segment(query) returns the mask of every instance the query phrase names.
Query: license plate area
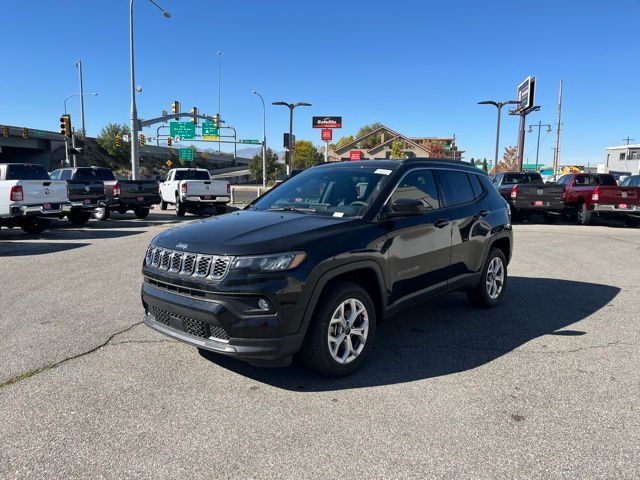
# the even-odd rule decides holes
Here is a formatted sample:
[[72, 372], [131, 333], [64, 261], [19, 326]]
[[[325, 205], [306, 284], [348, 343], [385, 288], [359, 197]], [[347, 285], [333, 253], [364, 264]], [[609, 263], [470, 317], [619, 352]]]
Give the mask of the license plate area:
[[144, 197], [140, 196], [138, 196], [137, 199], [138, 202], [142, 202], [144, 201]]
[[84, 199], [83, 202], [86, 205], [91, 205], [92, 202], [91, 199]]
[[52, 207], [51, 203], [46, 203], [44, 204], [43, 205], [43, 210], [51, 210], [52, 208]]
[[539, 200], [532, 202], [533, 206], [539, 207], [548, 206], [549, 204], [550, 203], [545, 201]]
[[628, 204], [627, 204], [621, 203], [623, 204], [619, 204], [618, 207], [620, 209], [627, 209], [629, 208]]

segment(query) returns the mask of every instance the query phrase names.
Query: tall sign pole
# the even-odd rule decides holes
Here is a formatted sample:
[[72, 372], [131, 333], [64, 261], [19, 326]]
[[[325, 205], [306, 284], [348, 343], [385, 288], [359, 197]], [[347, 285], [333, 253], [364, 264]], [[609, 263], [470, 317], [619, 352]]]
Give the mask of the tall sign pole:
[[83, 80], [82, 61], [78, 59], [76, 65], [79, 70], [80, 97], [81, 115], [81, 133], [84, 139], [86, 135], [85, 120], [84, 99]]
[[560, 136], [561, 130], [561, 114], [562, 100], [563, 86], [563, 82], [564, 81], [560, 80], [559, 89], [558, 112], [557, 120], [556, 143], [554, 154], [553, 177], [556, 181], [559, 161]]
[[518, 167], [518, 171], [522, 171], [523, 167], [523, 161], [525, 137], [526, 115], [534, 111], [538, 111], [540, 107], [534, 105], [535, 99], [535, 85], [536, 81], [535, 77], [527, 77], [518, 87], [517, 94], [518, 107], [509, 113], [512, 115], [520, 115], [520, 123], [518, 139], [517, 159]]

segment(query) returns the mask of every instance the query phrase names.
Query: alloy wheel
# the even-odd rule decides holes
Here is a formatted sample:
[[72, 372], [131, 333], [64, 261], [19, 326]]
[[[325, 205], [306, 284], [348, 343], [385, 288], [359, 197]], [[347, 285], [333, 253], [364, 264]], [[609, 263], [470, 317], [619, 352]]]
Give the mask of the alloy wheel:
[[351, 298], [343, 301], [336, 309], [333, 314], [329, 323], [328, 335], [327, 339], [330, 353], [332, 357], [337, 363], [344, 364], [348, 364], [357, 358], [362, 352], [365, 346], [367, 340], [369, 329], [369, 318], [368, 313], [363, 303], [357, 299]]
[[487, 270], [486, 277], [486, 287], [488, 296], [493, 300], [499, 297], [503, 289], [505, 273], [504, 270], [504, 265], [501, 258], [495, 256], [491, 261]]

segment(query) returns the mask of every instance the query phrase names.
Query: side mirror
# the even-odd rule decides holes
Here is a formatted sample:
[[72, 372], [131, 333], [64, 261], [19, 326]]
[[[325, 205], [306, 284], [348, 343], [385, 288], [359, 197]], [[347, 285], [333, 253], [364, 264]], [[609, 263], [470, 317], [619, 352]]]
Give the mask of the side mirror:
[[420, 215], [424, 213], [425, 209], [423, 204], [420, 200], [416, 199], [404, 198], [399, 198], [392, 203], [391, 207], [391, 211], [387, 213], [387, 217], [413, 216]]

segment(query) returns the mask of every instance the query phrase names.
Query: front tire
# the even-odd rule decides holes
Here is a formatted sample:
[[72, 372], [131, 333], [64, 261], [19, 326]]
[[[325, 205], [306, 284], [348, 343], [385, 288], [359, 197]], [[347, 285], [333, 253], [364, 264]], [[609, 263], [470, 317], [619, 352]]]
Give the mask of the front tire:
[[86, 224], [90, 220], [91, 216], [91, 212], [81, 211], [73, 211], [68, 214], [67, 218], [73, 225], [80, 226]]
[[101, 221], [105, 221], [109, 219], [111, 211], [108, 207], [99, 207], [93, 214], [93, 218], [98, 220]]
[[499, 248], [493, 248], [490, 252], [482, 271], [480, 283], [473, 289], [468, 291], [467, 295], [472, 304], [482, 308], [490, 308], [499, 304], [502, 300], [507, 284], [507, 262], [504, 253]]
[[306, 365], [317, 372], [330, 377], [338, 377], [350, 374], [359, 368], [371, 351], [375, 336], [376, 324], [376, 314], [374, 305], [367, 291], [357, 284], [346, 282], [340, 282], [331, 286], [323, 294], [316, 307], [300, 355]]

